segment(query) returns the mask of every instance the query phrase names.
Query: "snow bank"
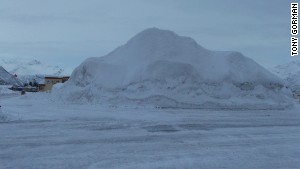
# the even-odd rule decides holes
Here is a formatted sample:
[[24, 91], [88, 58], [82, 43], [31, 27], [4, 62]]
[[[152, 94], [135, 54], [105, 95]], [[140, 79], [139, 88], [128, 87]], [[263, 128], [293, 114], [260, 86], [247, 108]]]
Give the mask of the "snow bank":
[[90, 58], [85, 61], [74, 70], [68, 82], [59, 89], [55, 90], [54, 94], [65, 100], [73, 102], [80, 102], [99, 103], [119, 105], [135, 104], [140, 105], [151, 105], [161, 107], [204, 108], [256, 108], [260, 109], [267, 108], [283, 108], [290, 105], [290, 94], [284, 87], [282, 80], [259, 65], [251, 59], [244, 56], [238, 52], [219, 52], [207, 50], [199, 45], [191, 38], [179, 36], [170, 31], [151, 28], [143, 31], [132, 38], [124, 45], [116, 49], [104, 57]]

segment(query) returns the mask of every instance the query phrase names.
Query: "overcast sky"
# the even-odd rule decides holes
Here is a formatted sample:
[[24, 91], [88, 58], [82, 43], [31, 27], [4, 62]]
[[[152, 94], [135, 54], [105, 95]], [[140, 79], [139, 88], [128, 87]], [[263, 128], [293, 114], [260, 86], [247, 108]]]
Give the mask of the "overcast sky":
[[299, 57], [291, 58], [290, 53], [290, 5], [292, 1], [284, 0], [199, 0], [85, 0], [0, 0], [0, 57], [11, 57], [34, 58], [44, 62], [64, 64], [71, 67], [75, 67], [88, 57], [102, 56], [124, 43], [137, 33], [147, 28], [152, 27], [171, 30], [180, 35], [192, 37], [203, 47], [213, 50], [227, 50], [239, 51], [266, 67], [294, 60], [299, 60]]

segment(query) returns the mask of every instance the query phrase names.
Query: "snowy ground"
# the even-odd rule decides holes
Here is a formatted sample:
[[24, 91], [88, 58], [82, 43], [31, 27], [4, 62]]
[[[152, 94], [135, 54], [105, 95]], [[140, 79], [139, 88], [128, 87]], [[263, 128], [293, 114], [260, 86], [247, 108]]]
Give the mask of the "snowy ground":
[[0, 102], [2, 106], [2, 113], [7, 117], [6, 121], [0, 123], [0, 169], [45, 169], [49, 168], [58, 169], [66, 169], [129, 168], [170, 168], [225, 169], [300, 169], [300, 104], [291, 110], [279, 111], [270, 110], [250, 111], [235, 111], [187, 110], [178, 110], [130, 108], [106, 108], [95, 105], [67, 105], [49, 102], [45, 99], [30, 99], [32, 93], [22, 97], [0, 97]]
[[4, 98], [11, 97], [13, 96], [20, 95], [20, 92], [16, 91], [13, 91], [8, 88], [12, 87], [12, 85], [0, 85], [0, 100], [2, 100]]

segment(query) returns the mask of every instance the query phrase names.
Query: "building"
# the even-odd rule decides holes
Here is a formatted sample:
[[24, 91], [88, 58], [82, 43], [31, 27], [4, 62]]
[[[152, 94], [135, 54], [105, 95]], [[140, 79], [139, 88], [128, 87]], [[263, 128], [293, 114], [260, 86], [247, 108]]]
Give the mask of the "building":
[[44, 86], [42, 83], [39, 87], [39, 91], [50, 91], [52, 89], [53, 85], [54, 85], [58, 83], [62, 83], [66, 82], [69, 78], [69, 76], [61, 77], [50, 76], [46, 76], [45, 79]]
[[46, 91], [45, 88], [46, 85], [44, 84], [39, 84], [38, 87], [38, 91]]

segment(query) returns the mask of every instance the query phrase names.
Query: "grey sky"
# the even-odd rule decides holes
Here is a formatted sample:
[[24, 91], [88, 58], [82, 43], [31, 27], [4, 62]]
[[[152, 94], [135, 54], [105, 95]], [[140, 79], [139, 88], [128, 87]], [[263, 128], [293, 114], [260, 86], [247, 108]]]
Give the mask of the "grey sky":
[[171, 30], [181, 35], [192, 37], [203, 47], [213, 50], [230, 50], [239, 51], [267, 67], [293, 60], [299, 60], [299, 57], [291, 58], [290, 53], [290, 4], [290, 0], [220, 0], [216, 1], [204, 0], [100, 0], [0, 0], [0, 57], [20, 57], [35, 58], [44, 62], [57, 63], [63, 63], [68, 66], [75, 67], [88, 57], [102, 56], [129, 40], [132, 36], [146, 28], [153, 27]]

